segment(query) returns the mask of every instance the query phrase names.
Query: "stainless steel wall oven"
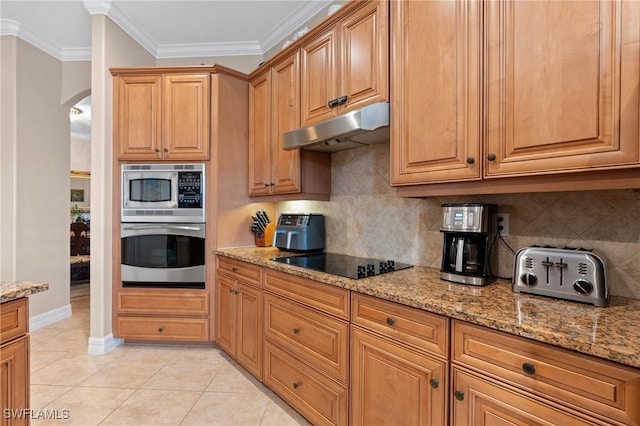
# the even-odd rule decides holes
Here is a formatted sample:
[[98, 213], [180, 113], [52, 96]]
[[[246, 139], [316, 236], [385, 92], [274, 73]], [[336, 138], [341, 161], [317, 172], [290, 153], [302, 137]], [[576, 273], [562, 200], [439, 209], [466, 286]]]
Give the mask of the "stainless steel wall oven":
[[121, 223], [121, 278], [123, 287], [175, 288], [205, 289], [205, 223]]

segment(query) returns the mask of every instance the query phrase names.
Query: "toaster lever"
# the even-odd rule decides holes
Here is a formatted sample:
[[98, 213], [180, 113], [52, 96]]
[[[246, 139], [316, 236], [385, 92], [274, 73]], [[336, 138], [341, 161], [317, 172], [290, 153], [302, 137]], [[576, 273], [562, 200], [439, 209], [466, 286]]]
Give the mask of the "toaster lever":
[[542, 260], [541, 265], [547, 267], [554, 266], [554, 263], [550, 261], [543, 261]]
[[567, 268], [568, 266], [568, 264], [563, 262], [558, 262], [552, 265], [555, 266], [559, 268]]

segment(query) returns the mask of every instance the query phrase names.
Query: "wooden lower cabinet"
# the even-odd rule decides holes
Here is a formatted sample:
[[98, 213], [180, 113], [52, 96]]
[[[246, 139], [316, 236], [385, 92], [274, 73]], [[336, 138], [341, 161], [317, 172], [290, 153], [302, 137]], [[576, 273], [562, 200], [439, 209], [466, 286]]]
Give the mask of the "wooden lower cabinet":
[[230, 355], [248, 371], [260, 380], [262, 376], [262, 290], [224, 275], [218, 274], [216, 278], [216, 340], [218, 345]]
[[585, 417], [598, 419], [601, 424], [640, 425], [640, 370], [531, 340], [460, 321], [454, 320], [453, 325], [452, 363], [474, 371], [484, 377], [494, 378], [506, 386], [519, 388], [522, 394], [545, 401], [558, 407], [565, 407], [566, 412], [581, 412]]
[[348, 390], [346, 386], [330, 378], [326, 375], [309, 366], [279, 347], [265, 340], [264, 353], [264, 383], [315, 425], [348, 425]]
[[117, 305], [117, 315], [114, 322], [116, 337], [138, 341], [189, 342], [210, 342], [209, 319], [209, 293], [205, 290], [193, 290], [173, 289], [167, 290], [147, 289], [139, 290], [122, 290], [118, 292], [116, 301]]
[[28, 309], [28, 302], [27, 297], [1, 304], [0, 314], [0, 425], [5, 426], [29, 425], [29, 415], [24, 410], [30, 408], [30, 383], [29, 360]]
[[577, 415], [567, 410], [563, 410], [533, 398], [526, 393], [520, 392], [504, 386], [499, 383], [454, 367], [452, 371], [452, 385], [455, 390], [452, 399], [452, 413], [451, 426], [523, 425], [584, 425], [605, 424], [588, 418]]
[[445, 425], [447, 421], [447, 408], [448, 362], [436, 359], [396, 342], [373, 334], [351, 325], [351, 425]]

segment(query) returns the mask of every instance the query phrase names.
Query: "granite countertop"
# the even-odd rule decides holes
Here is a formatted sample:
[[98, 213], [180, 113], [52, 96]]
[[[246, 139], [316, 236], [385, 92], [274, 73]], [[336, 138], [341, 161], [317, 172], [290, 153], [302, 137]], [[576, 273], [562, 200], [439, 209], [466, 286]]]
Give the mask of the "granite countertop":
[[0, 281], [0, 303], [5, 303], [37, 293], [45, 291], [49, 289], [49, 283], [41, 281], [16, 281], [12, 282], [8, 281]]
[[640, 300], [612, 297], [608, 308], [597, 308], [590, 305], [513, 292], [509, 280], [499, 280], [482, 288], [452, 283], [441, 280], [437, 269], [416, 267], [359, 280], [350, 279], [272, 261], [272, 257], [289, 255], [274, 248], [243, 247], [216, 250], [216, 254], [259, 265], [413, 307], [498, 330], [632, 366], [640, 368]]

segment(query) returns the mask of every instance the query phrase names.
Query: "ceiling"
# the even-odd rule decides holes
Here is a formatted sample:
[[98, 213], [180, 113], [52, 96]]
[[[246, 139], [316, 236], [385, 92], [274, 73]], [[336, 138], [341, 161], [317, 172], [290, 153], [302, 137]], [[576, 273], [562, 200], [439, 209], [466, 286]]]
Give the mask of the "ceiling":
[[328, 8], [332, 0], [182, 0], [51, 0], [43, 1], [21, 0], [1, 0], [0, 5], [0, 35], [14, 35], [30, 43], [60, 60], [91, 60], [91, 14], [105, 14], [154, 56], [158, 58], [172, 58], [253, 55], [262, 55], [302, 26], [307, 20]]
[[[91, 14], [105, 14], [156, 58], [195, 58], [223, 56], [263, 55], [295, 31], [316, 14], [325, 12], [333, 0], [201, 0], [197, 1], [153, 0], [48, 0], [44, 1], [22, 0], [0, 0], [0, 35], [14, 35], [62, 61], [87, 61], [91, 59]], [[91, 124], [91, 106], [89, 97], [76, 105], [83, 113], [71, 120], [72, 137], [89, 140]]]

